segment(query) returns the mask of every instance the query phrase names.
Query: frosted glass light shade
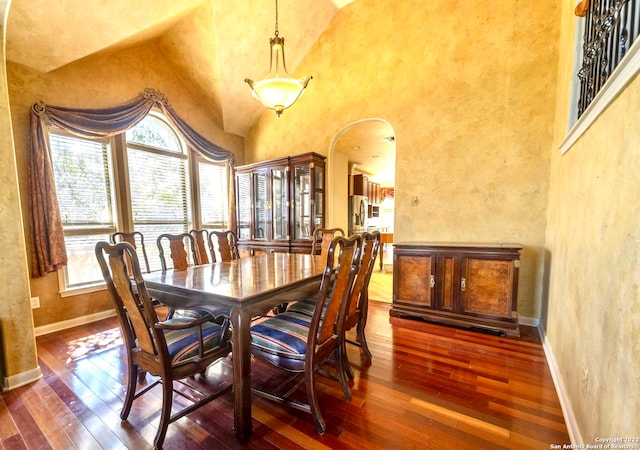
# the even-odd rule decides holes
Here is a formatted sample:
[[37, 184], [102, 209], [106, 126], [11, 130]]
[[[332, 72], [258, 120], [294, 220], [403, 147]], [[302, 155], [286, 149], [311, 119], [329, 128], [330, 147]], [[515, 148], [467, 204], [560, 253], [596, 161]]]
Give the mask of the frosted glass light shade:
[[287, 77], [267, 78], [259, 81], [245, 80], [251, 88], [253, 96], [266, 107], [275, 111], [276, 115], [280, 116], [283, 111], [293, 105], [302, 94], [308, 83], [313, 78], [309, 76], [303, 79], [295, 79]]

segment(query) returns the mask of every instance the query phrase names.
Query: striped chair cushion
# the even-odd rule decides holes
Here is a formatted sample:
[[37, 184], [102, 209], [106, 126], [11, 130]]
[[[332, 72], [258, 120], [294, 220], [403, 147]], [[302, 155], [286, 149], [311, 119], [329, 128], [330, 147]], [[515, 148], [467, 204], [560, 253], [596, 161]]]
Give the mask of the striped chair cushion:
[[[166, 340], [170, 357], [173, 364], [180, 363], [184, 363], [197, 357], [199, 348], [197, 327], [193, 327], [181, 330], [164, 330]], [[203, 335], [203, 344], [205, 352], [216, 348], [220, 345], [220, 341], [222, 334], [222, 326], [211, 322], [207, 322], [202, 325]], [[174, 318], [165, 323], [189, 323], [190, 320], [183, 318]]]
[[[311, 316], [313, 315], [315, 308], [316, 301], [315, 297], [297, 301], [291, 305], [287, 308], [287, 312], [295, 312]], [[325, 307], [329, 304], [327, 303], [329, 302], [325, 303]]]
[[294, 358], [298, 356], [304, 358], [311, 319], [308, 315], [296, 312], [287, 311], [285, 312], [268, 318], [255, 324], [251, 328], [252, 343], [251, 345], [261, 350], [273, 353], [283, 354]]
[[[305, 299], [299, 300], [287, 307], [287, 312], [290, 311], [305, 314], [309, 316], [313, 316], [314, 311], [317, 300], [317, 295], [313, 296]], [[332, 285], [329, 292], [327, 298], [332, 298], [335, 285]], [[326, 310], [330, 302], [326, 301], [324, 305], [323, 309]]]
[[198, 319], [206, 317], [210, 317], [211, 320], [213, 320], [213, 315], [206, 310], [202, 309], [176, 309], [173, 317], [175, 318]]

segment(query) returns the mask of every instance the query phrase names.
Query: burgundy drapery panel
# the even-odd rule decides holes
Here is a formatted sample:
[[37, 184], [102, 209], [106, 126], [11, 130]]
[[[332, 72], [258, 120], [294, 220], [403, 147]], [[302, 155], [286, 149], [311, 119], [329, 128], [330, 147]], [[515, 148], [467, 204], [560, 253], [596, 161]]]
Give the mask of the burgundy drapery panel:
[[46, 133], [47, 127], [54, 125], [79, 137], [88, 138], [107, 138], [124, 132], [145, 118], [155, 105], [172, 123], [191, 149], [204, 158], [212, 161], [227, 162], [229, 186], [230, 226], [234, 230], [236, 221], [234, 185], [234, 154], [210, 142], [194, 130], [176, 114], [165, 96], [156, 90], [147, 88], [137, 97], [125, 104], [117, 107], [102, 109], [73, 109], [46, 105], [42, 103], [34, 104], [31, 111], [31, 149], [29, 173], [29, 183], [31, 218], [32, 256], [32, 278], [41, 277], [68, 264], [63, 231]]

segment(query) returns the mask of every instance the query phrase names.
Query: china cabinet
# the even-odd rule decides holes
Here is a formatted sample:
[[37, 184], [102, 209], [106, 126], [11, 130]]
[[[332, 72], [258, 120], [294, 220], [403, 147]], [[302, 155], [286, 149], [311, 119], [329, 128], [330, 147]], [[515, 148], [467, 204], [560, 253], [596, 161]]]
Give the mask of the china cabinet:
[[409, 242], [394, 244], [393, 283], [393, 304], [389, 314], [393, 317], [414, 318], [473, 329], [482, 329], [515, 337], [519, 336], [517, 308], [517, 293], [521, 246], [517, 244], [473, 244]]
[[238, 247], [241, 252], [251, 254], [262, 252], [309, 252], [311, 245], [311, 234], [314, 228], [324, 226], [325, 195], [325, 157], [315, 153], [306, 153], [299, 155], [275, 159], [237, 167], [236, 173], [237, 222]]

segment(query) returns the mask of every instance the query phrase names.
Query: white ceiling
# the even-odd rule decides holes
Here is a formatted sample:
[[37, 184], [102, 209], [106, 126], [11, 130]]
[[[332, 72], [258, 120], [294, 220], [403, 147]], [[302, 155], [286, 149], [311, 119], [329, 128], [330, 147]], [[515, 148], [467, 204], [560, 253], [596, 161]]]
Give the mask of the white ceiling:
[[[212, 117], [219, 118], [221, 127], [228, 132], [245, 137], [265, 109], [250, 94], [244, 78], [261, 79], [269, 68], [269, 38], [273, 36], [275, 24], [275, 1], [269, 0], [28, 0], [12, 0], [7, 21], [7, 59], [44, 73], [51, 72], [88, 56], [114, 51], [153, 40], [182, 75], [186, 83], [211, 105]], [[279, 0], [279, 34], [286, 39], [287, 67], [291, 73], [325, 29], [339, 9], [356, 0]], [[393, 147], [392, 157], [395, 162], [395, 146], [381, 139], [393, 135], [393, 131], [385, 121], [373, 120], [352, 126], [340, 136], [335, 148], [349, 155], [349, 159], [359, 164], [359, 169], [366, 173], [374, 174], [389, 166], [389, 146]]]

